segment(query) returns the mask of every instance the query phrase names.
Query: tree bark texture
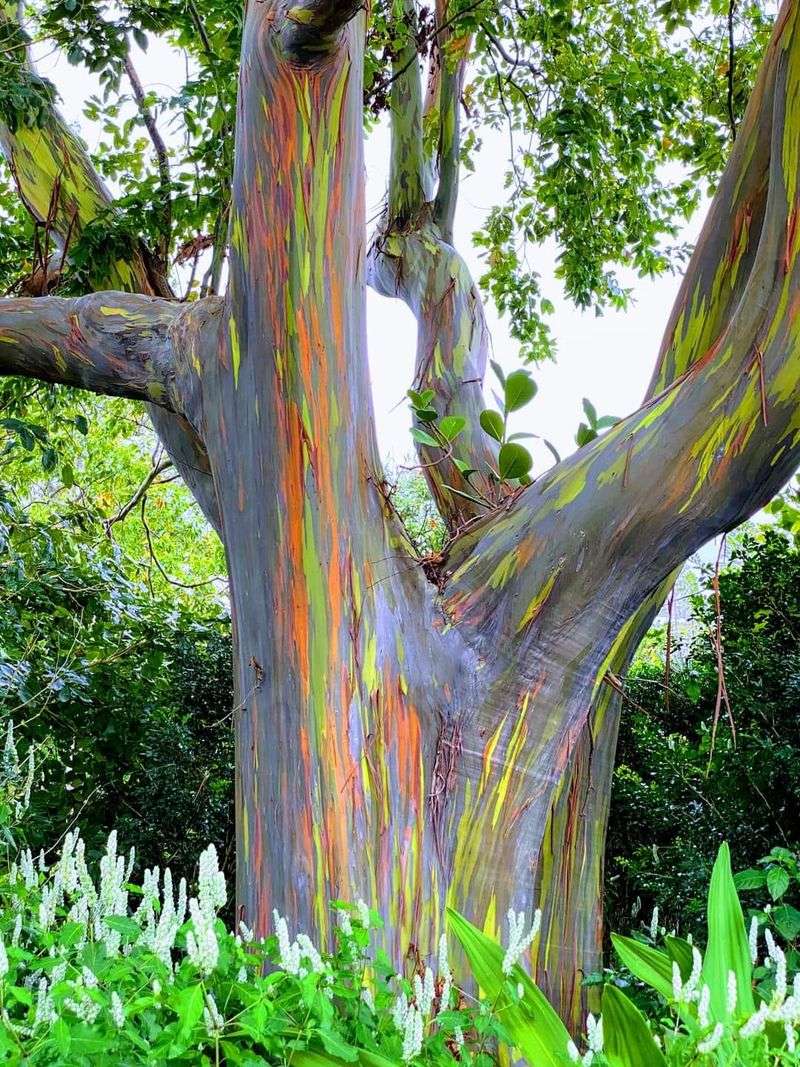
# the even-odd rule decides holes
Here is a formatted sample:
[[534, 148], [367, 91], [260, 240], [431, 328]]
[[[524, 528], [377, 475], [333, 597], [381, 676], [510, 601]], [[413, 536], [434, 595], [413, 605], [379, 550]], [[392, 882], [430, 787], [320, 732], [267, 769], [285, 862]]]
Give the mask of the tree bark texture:
[[[744, 122], [672, 315], [648, 395], [642, 406], [601, 437], [488, 511], [447, 490], [458, 483], [453, 457], [479, 468], [494, 461], [493, 446], [477, 427], [488, 343], [481, 302], [451, 239], [458, 159], [458, 100], [467, 50], [443, 31], [424, 103], [417, 64], [397, 56], [392, 108], [393, 159], [386, 213], [367, 249], [363, 203], [362, 102], [363, 15], [347, 5], [310, 3], [292, 8], [266, 1], [247, 8], [241, 69], [227, 295], [180, 308], [168, 300], [103, 293], [82, 301], [41, 300], [0, 302], [0, 370], [153, 401], [203, 453], [204, 477], [227, 554], [236, 650], [238, 900], [241, 918], [264, 934], [274, 907], [323, 939], [330, 928], [329, 900], [363, 897], [387, 919], [389, 946], [398, 961], [412, 942], [429, 952], [441, 931], [445, 905], [456, 906], [489, 932], [499, 935], [508, 908], [545, 911], [533, 962], [538, 979], [568, 1019], [580, 1009], [580, 975], [600, 965], [602, 859], [620, 706], [614, 680], [627, 666], [680, 564], [708, 539], [735, 526], [771, 499], [800, 460], [798, 161], [800, 153], [800, 7], [792, 1], [781, 12]], [[451, 457], [420, 446], [423, 470], [452, 535], [440, 559], [421, 567], [384, 492], [372, 414], [365, 336], [366, 282], [407, 302], [419, 320], [415, 386], [433, 388], [438, 412], [464, 414], [471, 425]], [[438, 146], [428, 157], [420, 135], [424, 112], [434, 107], [439, 120]], [[397, 18], [414, 17], [413, 5], [397, 0]], [[44, 164], [28, 167], [35, 183], [46, 180]]]

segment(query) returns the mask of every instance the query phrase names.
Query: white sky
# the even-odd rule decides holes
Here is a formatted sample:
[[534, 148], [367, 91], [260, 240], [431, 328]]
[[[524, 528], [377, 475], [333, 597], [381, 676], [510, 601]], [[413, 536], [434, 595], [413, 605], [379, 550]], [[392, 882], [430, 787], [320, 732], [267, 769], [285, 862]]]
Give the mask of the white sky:
[[[592, 311], [581, 313], [561, 297], [560, 283], [553, 278], [554, 248], [546, 248], [536, 266], [545, 292], [557, 306], [550, 325], [558, 348], [558, 362], [531, 369], [540, 389], [534, 402], [516, 416], [515, 429], [536, 433], [551, 440], [563, 456], [574, 449], [573, 437], [581, 416], [581, 397], [588, 396], [600, 414], [624, 415], [638, 406], [648, 383], [664, 327], [681, 279], [668, 275], [652, 281], [639, 279], [631, 272], [620, 272], [621, 282], [634, 288], [635, 304], [625, 313], [610, 311], [598, 319]], [[416, 324], [403, 303], [368, 292], [370, 360], [379, 438], [384, 455], [401, 462], [410, 452], [409, 417], [404, 395], [412, 379]], [[489, 209], [501, 201], [508, 151], [507, 138], [487, 132], [474, 174], [463, 176], [456, 225], [456, 243], [477, 279], [483, 268], [477, 250], [472, 247], [471, 234], [480, 227]], [[70, 66], [47, 46], [39, 46], [37, 58], [39, 72], [55, 82], [61, 94], [61, 110], [93, 148], [100, 141], [99, 129], [92, 129], [81, 113], [85, 100], [98, 89], [96, 80], [84, 71]], [[175, 90], [183, 72], [183, 59], [162, 42], [153, 41], [145, 54], [134, 48], [134, 60], [145, 88]], [[385, 126], [373, 132], [366, 145], [368, 219], [378, 215], [386, 186], [388, 167], [388, 137]], [[516, 346], [489, 302], [485, 307], [493, 338], [494, 356], [507, 370], [520, 365]], [[534, 442], [535, 470], [540, 472], [552, 462], [546, 449]], [[694, 241], [702, 219], [702, 209], [676, 240]], [[169, 72], [175, 71], [177, 83], [169, 83]], [[493, 385], [487, 376], [487, 397]]]

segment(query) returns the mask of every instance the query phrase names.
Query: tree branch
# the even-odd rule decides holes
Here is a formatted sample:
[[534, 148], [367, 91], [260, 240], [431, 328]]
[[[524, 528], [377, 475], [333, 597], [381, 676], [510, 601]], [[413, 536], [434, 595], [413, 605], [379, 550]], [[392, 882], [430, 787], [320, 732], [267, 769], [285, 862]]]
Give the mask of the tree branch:
[[[18, 126], [14, 132], [0, 122], [0, 147], [9, 163], [21, 199], [34, 219], [43, 223], [50, 219], [54, 235], [62, 245], [78, 238], [83, 229], [113, 205], [111, 196], [94, 169], [84, 147], [72, 133], [55, 107], [47, 104], [41, 125], [34, 127]], [[209, 461], [203, 442], [187, 420], [153, 404], [149, 411], [151, 420], [208, 521], [219, 534], [221, 525]], [[99, 288], [139, 292], [166, 298], [174, 296], [166, 278], [156, 267], [149, 250], [139, 241], [127, 259], [111, 262]], [[11, 23], [17, 28], [12, 7], [0, 8], [0, 28]], [[23, 48], [17, 58], [23, 71], [32, 70], [27, 52]]]
[[161, 204], [161, 240], [159, 254], [161, 271], [166, 276], [168, 265], [172, 225], [171, 177], [168, 151], [151, 110], [147, 105], [145, 93], [128, 51], [125, 56], [124, 63], [125, 69], [137, 106], [154, 148], [159, 172]]
[[439, 181], [432, 214], [445, 241], [452, 242], [453, 226], [457, 202], [460, 167], [460, 119], [461, 99], [469, 46], [469, 38], [462, 42], [457, 55], [452, 53], [453, 42], [452, 19], [447, 18], [447, 0], [436, 0], [435, 74], [429, 83], [428, 106], [435, 106], [438, 117], [437, 151], [436, 168]]
[[416, 0], [395, 0], [393, 7], [393, 30], [405, 43], [393, 56], [392, 67], [394, 74], [391, 86], [390, 101], [391, 146], [388, 211], [390, 223], [401, 228], [418, 215], [425, 201], [422, 123], [422, 96], [416, 35], [417, 25]]
[[78, 387], [98, 393], [148, 401], [172, 411], [180, 411], [180, 403], [175, 386], [175, 375], [169, 331], [182, 308], [172, 302], [136, 295], [108, 292], [72, 299], [49, 297], [29, 299], [11, 299], [0, 302], [0, 375], [18, 375]]
[[[608, 434], [563, 462], [523, 494], [501, 521], [483, 521], [457, 543], [451, 557], [454, 570], [449, 601], [453, 614], [482, 632], [486, 619], [497, 609], [505, 636], [516, 649], [534, 647], [568, 604], [573, 627], [597, 625], [598, 648], [632, 616], [647, 595], [704, 542], [740, 523], [770, 499], [800, 463], [800, 348], [796, 342], [795, 309], [800, 303], [800, 244], [798, 232], [797, 116], [792, 104], [800, 90], [800, 7], [787, 2], [778, 20], [762, 74], [712, 213], [714, 217], [749, 184], [763, 198], [757, 176], [765, 161], [747, 162], [760, 145], [768, 157], [768, 185], [761, 226], [748, 225], [723, 246], [722, 257], [706, 262], [721, 242], [700, 242], [685, 284], [694, 299], [683, 307], [670, 343], [673, 358], [659, 369], [674, 380]], [[607, 614], [596, 622], [575, 622], [589, 603], [604, 602]], [[504, 580], [495, 592], [488, 579], [504, 564]], [[710, 323], [713, 334], [698, 350], [698, 338]], [[764, 128], [752, 129], [755, 116]], [[464, 569], [468, 549], [473, 561]]]

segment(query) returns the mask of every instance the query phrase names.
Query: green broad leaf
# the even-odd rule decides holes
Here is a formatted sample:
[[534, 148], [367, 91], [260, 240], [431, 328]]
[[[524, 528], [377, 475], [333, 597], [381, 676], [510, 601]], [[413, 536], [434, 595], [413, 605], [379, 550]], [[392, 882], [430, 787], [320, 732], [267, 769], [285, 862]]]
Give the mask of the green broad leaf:
[[462, 416], [450, 415], [442, 418], [439, 423], [438, 428], [448, 442], [453, 441], [463, 430], [466, 425], [466, 419]]
[[202, 1016], [204, 1004], [203, 988], [199, 983], [178, 991], [171, 999], [171, 1003], [179, 1019], [179, 1034], [181, 1038], [186, 1039]]
[[773, 901], [777, 900], [785, 893], [789, 886], [790, 880], [789, 874], [783, 867], [777, 866], [770, 866], [766, 873], [766, 881], [768, 890]]
[[527, 370], [517, 370], [507, 376], [504, 385], [505, 412], [513, 412], [519, 410], [532, 400], [537, 391], [537, 387]]
[[53, 1025], [50, 1035], [61, 1056], [66, 1057], [69, 1052], [71, 1041], [71, 1036], [69, 1027], [63, 1018], [59, 1018]]
[[518, 443], [505, 443], [500, 450], [498, 460], [498, 469], [501, 478], [505, 480], [519, 479], [525, 477], [529, 472], [532, 466], [532, 458], [528, 450]]
[[728, 843], [722, 843], [712, 873], [708, 896], [708, 942], [703, 964], [702, 979], [711, 989], [711, 1017], [714, 1022], [725, 1022], [729, 1017], [727, 1007], [728, 974], [731, 970], [736, 975], [738, 1012], [750, 1015], [755, 1010], [751, 982], [752, 971], [747, 933], [741, 907], [732, 875]]
[[472, 467], [466, 462], [455, 457], [453, 461], [460, 474], [467, 480], [474, 474], [478, 473], [476, 469]]
[[353, 1063], [358, 1061], [358, 1050], [345, 1041], [341, 1036], [334, 1031], [321, 1026], [317, 1032], [326, 1051], [343, 1062]]
[[627, 997], [613, 983], [604, 987], [602, 1006], [604, 1053], [611, 1067], [658, 1067], [666, 1064], [664, 1057], [654, 1040], [643, 1015]]
[[440, 442], [439, 442], [423, 429], [414, 426], [411, 430], [411, 435], [414, 440], [429, 447], [435, 447], [440, 448], [441, 446]]
[[771, 916], [777, 928], [783, 937], [789, 940], [794, 940], [800, 933], [800, 911], [792, 906], [783, 904], [777, 907], [772, 910]]
[[408, 389], [406, 394], [414, 407], [427, 407], [427, 402], [423, 401], [422, 395], [418, 392], [412, 389]]
[[619, 417], [607, 415], [600, 418], [596, 423], [594, 429], [600, 430], [609, 428], [615, 425], [620, 421]]
[[667, 954], [628, 937], [612, 933], [611, 938], [613, 946], [623, 964], [635, 976], [669, 1000], [672, 995], [672, 961]]
[[57, 454], [55, 449], [49, 446], [42, 451], [41, 462], [43, 471], [48, 472], [52, 471], [55, 467], [57, 462]]
[[[567, 1050], [571, 1038], [559, 1017], [544, 995], [526, 973], [517, 965], [509, 978], [502, 974], [504, 949], [453, 909], [447, 908], [448, 925], [466, 953], [475, 980], [502, 1023], [511, 1040], [530, 1064], [536, 1067], [565, 1067], [571, 1062]], [[519, 982], [523, 988], [523, 995], [518, 1001], [513, 992]]]
[[438, 416], [437, 412], [433, 408], [425, 407], [426, 408], [415, 409], [415, 414], [420, 421], [427, 423], [435, 422]]
[[508, 441], [511, 442], [519, 440], [530, 439], [535, 439], [537, 435], [530, 433], [520, 432], [512, 434], [508, 437]]
[[765, 871], [751, 868], [741, 871], [734, 875], [734, 884], [737, 890], [746, 890], [763, 888], [767, 882], [767, 876]]
[[582, 447], [587, 444], [596, 439], [597, 435], [596, 431], [585, 424], [582, 421], [579, 425], [578, 430], [575, 436], [575, 440], [578, 446]]
[[479, 418], [480, 424], [483, 430], [491, 437], [500, 443], [503, 440], [504, 428], [504, 421], [501, 415], [497, 412], [491, 409], [486, 409], [481, 414]]
[[671, 960], [678, 963], [680, 969], [682, 981], [686, 981], [689, 977], [691, 973], [693, 965], [693, 953], [692, 946], [688, 941], [668, 934], [665, 938], [665, 945], [668, 953]]
[[141, 934], [141, 929], [137, 923], [128, 917], [122, 916], [109, 916], [103, 920], [106, 926], [110, 929], [120, 934], [127, 942], [135, 942]]
[[145, 33], [139, 27], [134, 27], [132, 31], [135, 41], [142, 51], [147, 51], [148, 45], [148, 39]]
[[582, 403], [583, 410], [587, 418], [589, 425], [593, 428], [598, 428], [598, 419], [596, 410], [593, 404], [589, 400], [588, 398], [583, 398]]

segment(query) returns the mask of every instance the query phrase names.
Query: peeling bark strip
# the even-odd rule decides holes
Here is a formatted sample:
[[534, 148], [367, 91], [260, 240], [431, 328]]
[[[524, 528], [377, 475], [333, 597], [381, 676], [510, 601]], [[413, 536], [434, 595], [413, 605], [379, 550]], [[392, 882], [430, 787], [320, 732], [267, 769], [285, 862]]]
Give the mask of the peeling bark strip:
[[[362, 19], [353, 5], [263, 2], [248, 5], [241, 64], [228, 295], [180, 309], [168, 301], [110, 293], [77, 300], [0, 301], [0, 370], [155, 401], [187, 469], [199, 464], [198, 496], [219, 524], [228, 557], [236, 648], [238, 895], [242, 917], [264, 934], [273, 906], [324, 937], [330, 899], [363, 897], [384, 914], [398, 960], [412, 941], [431, 949], [449, 903], [495, 934], [508, 908], [544, 907], [537, 977], [566, 1017], [577, 1017], [581, 973], [599, 965], [602, 858], [619, 712], [613, 677], [624, 671], [680, 563], [707, 539], [736, 525], [766, 502], [800, 462], [800, 274], [798, 218], [800, 147], [800, 4], [785, 3], [729, 163], [669, 324], [649, 394], [641, 408], [492, 513], [480, 516], [445, 487], [457, 483], [451, 457], [424, 470], [453, 536], [434, 582], [428, 581], [384, 497], [371, 407], [365, 337], [365, 260], [371, 285], [408, 302], [419, 322], [415, 384], [435, 390], [437, 411], [467, 415], [473, 431], [458, 438], [458, 457], [476, 468], [495, 457], [477, 427], [488, 343], [480, 300], [451, 240], [458, 157], [457, 99], [465, 62], [460, 51], [435, 64], [424, 107], [417, 64], [397, 56], [392, 111], [393, 155], [387, 213], [365, 254], [362, 166]], [[62, 138], [63, 168], [56, 183], [49, 140], [56, 116], [17, 170], [21, 193], [31, 206], [68, 195], [83, 226], [95, 210], [79, 190], [93, 185], [81, 147]], [[424, 109], [438, 113], [438, 142], [428, 158], [420, 135]], [[5, 133], [6, 152], [19, 153], [26, 140]], [[414, 17], [414, 4], [397, 0], [395, 17]]]

